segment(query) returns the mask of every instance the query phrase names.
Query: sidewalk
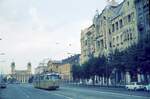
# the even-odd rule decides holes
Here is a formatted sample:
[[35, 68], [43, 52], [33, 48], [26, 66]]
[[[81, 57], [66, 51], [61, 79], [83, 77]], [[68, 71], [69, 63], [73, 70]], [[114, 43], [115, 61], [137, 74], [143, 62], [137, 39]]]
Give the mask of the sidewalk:
[[77, 83], [61, 83], [63, 84], [73, 86], [86, 87], [96, 87], [100, 88], [98, 87], [105, 88], [114, 88], [125, 89], [125, 86], [123, 85], [119, 85], [115, 86], [111, 85], [107, 86], [108, 85], [100, 85], [96, 84], [98, 85], [94, 84], [96, 85], [91, 84], [87, 84]]

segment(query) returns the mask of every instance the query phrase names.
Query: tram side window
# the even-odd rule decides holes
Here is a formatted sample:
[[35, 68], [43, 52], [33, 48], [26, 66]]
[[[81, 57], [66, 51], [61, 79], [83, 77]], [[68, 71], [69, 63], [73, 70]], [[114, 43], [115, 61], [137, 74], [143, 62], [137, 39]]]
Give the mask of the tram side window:
[[37, 77], [33, 77], [35, 78], [32, 80], [37, 81]]
[[38, 80], [38, 77], [35, 77], [35, 80]]
[[53, 79], [52, 78], [51, 75], [48, 76], [49, 80]]
[[40, 80], [44, 80], [44, 76], [40, 76]]
[[58, 75], [52, 75], [51, 78], [52, 80], [56, 80], [60, 78], [59, 77]]
[[49, 80], [49, 76], [48, 75], [44, 78], [47, 80]]

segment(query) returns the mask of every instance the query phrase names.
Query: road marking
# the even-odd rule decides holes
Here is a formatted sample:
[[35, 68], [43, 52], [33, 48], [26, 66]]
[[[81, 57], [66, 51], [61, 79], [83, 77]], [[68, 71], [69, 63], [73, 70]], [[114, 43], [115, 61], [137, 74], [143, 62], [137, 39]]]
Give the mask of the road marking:
[[67, 98], [68, 99], [74, 99], [70, 97], [62, 94], [58, 94], [56, 93], [53, 95], [55, 95]]
[[60, 94], [60, 91], [58, 95], [58, 93], [52, 93], [48, 91], [43, 91], [46, 93], [48, 93], [54, 95], [63, 97], [69, 99], [74, 99], [71, 97], [67, 96], [63, 94]]
[[102, 93], [106, 93], [116, 95], [129, 96], [142, 98], [148, 98], [148, 97], [135, 95], [130, 94], [132, 95], [120, 93], [107, 92], [106, 92], [94, 91], [97, 92]]
[[15, 87], [20, 91], [28, 98], [31, 97], [26, 93], [25, 92], [22, 88], [21, 88]]
[[[134, 95], [130, 94], [132, 95], [128, 94], [120, 93], [108, 92], [104, 91], [106, 92], [102, 91], [104, 92], [101, 91], [93, 90], [86, 90], [86, 91], [87, 91], [91, 92], [89, 91], [100, 93], [104, 94], [102, 93], [107, 94], [118, 95], [122, 96], [126, 96], [138, 98], [143, 98], [148, 99], [150, 97], [146, 96], [148, 97], [144, 96]], [[73, 88], [68, 88], [62, 87], [65, 89], [71, 89]], [[84, 91], [85, 91], [85, 90], [86, 89], [79, 89], [81, 92], [81, 90]], [[72, 89], [78, 91], [78, 88], [77, 88]], [[113, 91], [113, 90], [112, 89], [112, 91]]]
[[22, 93], [28, 98], [29, 98], [29, 94], [28, 96], [27, 93], [26, 94], [23, 90]]

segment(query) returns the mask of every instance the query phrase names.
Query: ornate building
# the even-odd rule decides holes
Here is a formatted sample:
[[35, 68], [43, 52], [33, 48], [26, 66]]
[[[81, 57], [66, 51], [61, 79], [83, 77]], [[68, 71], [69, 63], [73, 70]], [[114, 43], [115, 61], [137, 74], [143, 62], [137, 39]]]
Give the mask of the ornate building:
[[98, 57], [98, 56], [102, 55], [109, 56], [107, 55], [115, 50], [115, 49], [124, 50], [130, 46], [138, 42], [139, 37], [137, 27], [137, 23], [136, 10], [134, 0], [124, 0], [122, 3], [118, 4], [113, 0], [109, 0], [109, 4], [106, 6], [102, 12], [103, 13], [99, 13], [97, 10], [96, 14], [93, 19], [93, 23], [90, 27], [83, 30], [81, 30], [81, 64], [82, 64], [87, 61], [92, 56]]
[[137, 22], [138, 32], [141, 39], [140, 38], [140, 42], [143, 42], [141, 43], [146, 44], [149, 39], [150, 41], [150, 13], [149, 0], [135, 0], [135, 3], [137, 15], [137, 19], [138, 21]]
[[[93, 19], [93, 24], [89, 27], [83, 30], [81, 30], [81, 58], [80, 63], [82, 64], [89, 60], [89, 58], [94, 57], [102, 56], [103, 55], [107, 57], [117, 49], [121, 51], [125, 50], [131, 46], [138, 43], [139, 42], [143, 42], [143, 44], [146, 44], [147, 40], [150, 39], [150, 21], [149, 4], [149, 0], [125, 0], [119, 4], [116, 3], [115, 0], [108, 0], [108, 4], [100, 14], [97, 10], [96, 14]], [[120, 73], [121, 77], [120, 79], [124, 80], [127, 83], [131, 82], [131, 76], [130, 72], [126, 70], [125, 74]], [[139, 74], [136, 81], [141, 82], [143, 78], [142, 74]], [[115, 73], [118, 75], [120, 74]]]
[[31, 63], [28, 63], [27, 66], [27, 70], [16, 70], [15, 68], [15, 64], [13, 61], [11, 64], [11, 77], [22, 83], [28, 83], [29, 78], [32, 76], [31, 65]]
[[55, 61], [49, 60], [47, 66], [48, 72], [58, 72], [59, 70], [58, 69], [61, 64], [61, 61]]

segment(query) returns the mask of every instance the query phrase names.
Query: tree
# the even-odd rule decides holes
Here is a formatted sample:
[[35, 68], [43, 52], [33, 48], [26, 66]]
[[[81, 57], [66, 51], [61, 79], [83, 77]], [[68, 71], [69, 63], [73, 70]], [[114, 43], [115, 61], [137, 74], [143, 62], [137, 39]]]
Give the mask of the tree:
[[80, 78], [80, 66], [75, 64], [72, 65], [72, 70], [73, 80], [76, 80]]

